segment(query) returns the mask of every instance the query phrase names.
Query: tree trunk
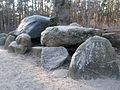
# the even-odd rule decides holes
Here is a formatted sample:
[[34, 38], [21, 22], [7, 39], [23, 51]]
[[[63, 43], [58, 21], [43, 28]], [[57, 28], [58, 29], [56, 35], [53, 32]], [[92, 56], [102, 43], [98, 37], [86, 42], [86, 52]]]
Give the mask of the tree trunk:
[[58, 19], [58, 24], [61, 25], [66, 25], [70, 23], [70, 17], [69, 13], [70, 9], [69, 11], [70, 7], [70, 4], [68, 0], [54, 0], [54, 8], [53, 9], [55, 17], [59, 18]]

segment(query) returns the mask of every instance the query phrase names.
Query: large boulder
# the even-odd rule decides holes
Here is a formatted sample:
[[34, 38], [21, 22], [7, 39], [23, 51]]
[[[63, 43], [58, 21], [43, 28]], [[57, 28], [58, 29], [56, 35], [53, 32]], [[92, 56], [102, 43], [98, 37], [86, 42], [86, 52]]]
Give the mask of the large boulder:
[[9, 35], [6, 40], [5, 43], [5, 44], [4, 48], [7, 49], [8, 49], [9, 44], [14, 41], [15, 41], [15, 36]]
[[101, 77], [99, 78], [114, 77], [119, 77], [119, 69], [115, 59], [116, 59], [116, 56], [115, 51], [112, 46], [110, 42], [106, 39], [102, 37], [97, 36], [93, 36], [95, 37], [92, 37], [88, 39], [82, 44], [78, 47], [76, 51], [72, 57], [69, 69], [69, 76], [73, 78], [74, 79], [80, 79], [82, 78], [87, 79], [96, 78]]
[[11, 42], [11, 43], [8, 47], [8, 52], [11, 53], [21, 54], [25, 54], [28, 49], [26, 48], [28, 47], [24, 47], [21, 45], [19, 45], [15, 42], [17, 41], [15, 41]]
[[12, 52], [13, 54], [13, 52], [19, 54], [24, 54], [31, 49], [31, 37], [27, 34], [24, 33], [20, 34], [18, 37], [17, 35], [16, 41], [11, 42], [9, 46], [8, 47], [8, 52]]
[[23, 46], [23, 45], [18, 44], [16, 43], [18, 42], [14, 41], [13, 42], [12, 41], [8, 47], [8, 52], [11, 53], [21, 54], [25, 54], [28, 49], [28, 48]]
[[43, 68], [47, 70], [51, 70], [56, 68], [63, 64], [65, 62], [67, 62], [65, 61], [69, 59], [69, 55], [67, 51], [64, 47], [46, 47], [42, 49], [41, 56], [41, 64]]
[[[64, 46], [75, 45], [83, 43], [85, 40], [92, 36], [96, 35], [96, 30], [92, 28], [88, 28], [76, 26], [53, 26], [55, 27], [50, 27], [46, 28], [46, 30], [41, 33], [41, 44], [45, 46], [50, 46], [54, 47], [59, 46]], [[98, 30], [97, 31], [98, 33]]]
[[19, 35], [18, 35], [16, 39], [17, 47], [15, 48], [15, 52], [19, 54], [20, 52], [20, 54], [24, 54], [25, 53], [31, 49], [31, 38], [28, 34], [24, 33], [23, 33]]
[[0, 38], [5, 37], [7, 37], [7, 34], [5, 33], [0, 33]]
[[19, 46], [19, 44], [22, 45], [23, 47], [27, 47], [29, 50], [31, 47], [31, 38], [28, 34], [24, 33], [21, 34], [16, 37], [16, 41]]
[[110, 41], [113, 47], [115, 47], [119, 49], [120, 47], [120, 34], [118, 33], [104, 33], [102, 36]]
[[24, 45], [17, 44], [16, 40], [15, 42], [14, 40], [13, 43], [12, 41], [8, 47], [8, 52], [11, 53], [21, 54], [25, 54], [28, 50], [28, 48], [23, 46]]
[[6, 40], [6, 37], [1, 37], [0, 40], [0, 45], [4, 45]]
[[7, 37], [7, 34], [3, 33], [0, 33], [0, 45], [4, 45]]
[[45, 30], [45, 28], [48, 28], [46, 27], [57, 25], [56, 21], [55, 23], [55, 18], [51, 18], [43, 16], [37, 15], [32, 15], [34, 16], [29, 16], [24, 18], [21, 22], [17, 29], [15, 31], [8, 33], [16, 36], [17, 36], [21, 34], [22, 33], [26, 33], [31, 36], [32, 42], [35, 43], [40, 43], [40, 35], [43, 30]]

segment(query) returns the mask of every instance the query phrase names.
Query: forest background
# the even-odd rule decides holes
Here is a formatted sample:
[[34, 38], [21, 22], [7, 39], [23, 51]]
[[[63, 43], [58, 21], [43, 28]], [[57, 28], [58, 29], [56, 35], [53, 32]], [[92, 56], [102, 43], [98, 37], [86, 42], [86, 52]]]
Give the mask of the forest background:
[[[57, 4], [55, 3], [61, 3], [61, 5], [64, 4], [62, 9], [66, 9], [68, 13], [67, 14], [68, 18], [69, 16], [68, 23], [68, 24], [72, 22], [76, 22], [83, 26], [96, 28], [117, 27], [115, 26], [120, 27], [120, 0], [0, 0], [0, 32], [8, 32], [16, 29], [23, 18], [27, 16], [36, 15], [41, 15], [50, 17], [54, 16], [60, 13], [57, 13], [55, 5]], [[62, 13], [61, 10], [60, 12]]]

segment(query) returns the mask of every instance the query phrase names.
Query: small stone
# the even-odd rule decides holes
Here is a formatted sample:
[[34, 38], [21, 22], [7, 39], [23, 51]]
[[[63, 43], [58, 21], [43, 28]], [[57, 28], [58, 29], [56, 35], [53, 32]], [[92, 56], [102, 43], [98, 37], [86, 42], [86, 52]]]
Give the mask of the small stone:
[[17, 45], [16, 41], [13, 41], [13, 43], [12, 41], [8, 47], [8, 52], [11, 53], [15, 53], [15, 49], [17, 46]]
[[17, 45], [15, 48], [15, 53], [20, 54], [25, 54], [27, 50], [27, 47], [25, 47], [22, 45]]

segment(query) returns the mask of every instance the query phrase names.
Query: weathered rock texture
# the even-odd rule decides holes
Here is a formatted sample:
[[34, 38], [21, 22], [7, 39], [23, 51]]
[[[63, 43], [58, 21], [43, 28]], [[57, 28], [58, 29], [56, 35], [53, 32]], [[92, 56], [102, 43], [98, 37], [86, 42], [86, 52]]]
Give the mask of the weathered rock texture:
[[20, 45], [20, 44], [16, 46], [15, 49], [15, 53], [20, 54], [25, 54], [28, 50], [28, 48], [23, 46], [24, 45]]
[[[51, 26], [50, 20], [52, 20], [48, 17], [37, 15], [32, 15], [34, 16], [29, 16], [24, 18], [21, 22], [21, 23], [14, 33], [14, 35], [18, 36], [19, 35], [23, 33], [26, 33], [32, 37], [30, 38], [36, 38], [40, 37], [40, 34], [46, 27]], [[57, 23], [54, 24], [55, 26], [56, 24]], [[53, 22], [51, 23], [53, 24]]]
[[25, 54], [28, 49], [28, 48], [23, 46], [23, 45], [18, 44], [16, 43], [18, 42], [14, 41], [13, 42], [12, 41], [8, 47], [8, 52], [11, 53], [21, 54]]
[[32, 55], [39, 57], [41, 57], [42, 48], [44, 47], [40, 47], [36, 46], [37, 47], [32, 47], [31, 50]]
[[13, 53], [14, 52], [18, 54], [24, 54], [31, 49], [31, 37], [27, 34], [23, 33], [18, 36], [17, 37], [15, 40], [17, 40], [12, 42], [11, 42], [9, 46], [8, 47], [8, 52], [12, 52]]
[[16, 41], [13, 41], [13, 43], [12, 41], [8, 47], [8, 52], [11, 53], [15, 53], [15, 48], [16, 48], [18, 44], [17, 45]]
[[5, 43], [5, 44], [4, 48], [7, 49], [8, 49], [9, 44], [14, 41], [15, 41], [15, 36], [9, 35], [6, 40]]
[[7, 37], [7, 34], [5, 33], [0, 33], [0, 38], [5, 37]]
[[118, 33], [119, 34], [115, 33], [106, 33], [102, 35], [104, 36], [103, 37], [109, 40], [111, 43], [113, 47], [120, 48], [120, 34]]
[[18, 37], [17, 35], [16, 42], [18, 44], [16, 48], [15, 47], [15, 52], [18, 53], [23, 54], [30, 50], [31, 48], [31, 37], [27, 34], [24, 33], [20, 34]]
[[46, 47], [42, 49], [41, 56], [41, 64], [43, 68], [47, 70], [51, 70], [56, 68], [63, 64], [67, 59], [68, 61], [69, 55], [67, 51], [64, 47]]
[[48, 28], [46, 27], [57, 25], [55, 19], [56, 18], [51, 18], [43, 16], [37, 15], [32, 15], [34, 16], [29, 16], [24, 18], [21, 22], [17, 29], [16, 30], [9, 33], [9, 34], [13, 35], [17, 37], [19, 35], [23, 33], [26, 33], [31, 36], [31, 39], [33, 44], [37, 44], [41, 42], [39, 42], [40, 40], [40, 35], [43, 30], [45, 30], [45, 28]]
[[0, 40], [0, 45], [4, 45], [6, 40], [6, 37], [1, 37]]
[[74, 54], [71, 60], [71, 63], [69, 69], [69, 76], [70, 76], [75, 79], [79, 79], [83, 78], [85, 79], [98, 78], [98, 77], [102, 78], [111, 77], [115, 77], [113, 76], [118, 77], [119, 75], [119, 69], [115, 61], [116, 55], [114, 49], [112, 47], [111, 43], [107, 39], [97, 36], [93, 36], [95, 37], [92, 37], [88, 39], [82, 44], [80, 45]]
[[23, 47], [27, 47], [28, 49], [31, 48], [31, 37], [27, 34], [23, 33], [21, 34], [18, 36], [17, 36], [16, 40], [17, 44], [19, 44], [23, 46]]
[[55, 46], [53, 47], [58, 46], [63, 46], [74, 45], [83, 43], [85, 40], [92, 36], [96, 35], [96, 31], [98, 33], [99, 31], [92, 28], [88, 28], [76, 26], [57, 26], [53, 27], [49, 27], [44, 31], [41, 33], [41, 41], [42, 45], [47, 46]]

